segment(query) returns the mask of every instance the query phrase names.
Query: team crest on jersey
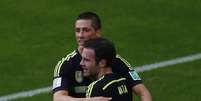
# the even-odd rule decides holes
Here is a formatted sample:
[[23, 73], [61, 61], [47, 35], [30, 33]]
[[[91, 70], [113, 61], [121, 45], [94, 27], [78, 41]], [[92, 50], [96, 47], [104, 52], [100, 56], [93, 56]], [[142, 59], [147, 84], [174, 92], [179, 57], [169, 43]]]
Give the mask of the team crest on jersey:
[[83, 80], [83, 76], [82, 71], [76, 71], [75, 74], [75, 80], [79, 83], [81, 83]]

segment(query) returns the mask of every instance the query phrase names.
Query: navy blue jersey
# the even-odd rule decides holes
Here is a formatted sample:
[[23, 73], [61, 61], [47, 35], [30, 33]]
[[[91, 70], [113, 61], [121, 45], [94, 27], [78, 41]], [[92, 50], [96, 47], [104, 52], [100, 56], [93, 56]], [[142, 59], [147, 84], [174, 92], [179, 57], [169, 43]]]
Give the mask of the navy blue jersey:
[[132, 93], [131, 89], [129, 89], [128, 83], [126, 78], [124, 78], [116, 74], [108, 74], [106, 75], [105, 75], [97, 80], [93, 82], [89, 85], [86, 93], [86, 97], [94, 97], [101, 96], [108, 97], [112, 97], [112, 100], [110, 101], [132, 101]]
[[[87, 87], [92, 81], [89, 79], [85, 77], [83, 77], [83, 74], [82, 69], [80, 65], [81, 60], [81, 56], [78, 51], [79, 50], [76, 50], [69, 54], [64, 58], [63, 57], [61, 61], [59, 61], [55, 68], [54, 72], [53, 89], [53, 93], [60, 90], [66, 90], [68, 91], [70, 96], [77, 97], [85, 97]], [[111, 66], [113, 72], [122, 76], [128, 79], [129, 85], [131, 87], [132, 87], [140, 83], [142, 83], [142, 81], [136, 72], [133, 70], [132, 69], [129, 63], [124, 59], [117, 55], [115, 60], [113, 61]]]

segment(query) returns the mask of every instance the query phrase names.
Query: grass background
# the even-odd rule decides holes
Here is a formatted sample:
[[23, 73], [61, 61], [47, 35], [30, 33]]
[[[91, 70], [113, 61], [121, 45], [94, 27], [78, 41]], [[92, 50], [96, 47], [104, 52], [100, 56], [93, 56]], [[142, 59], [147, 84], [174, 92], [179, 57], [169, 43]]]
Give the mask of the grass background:
[[[125, 58], [134, 66], [139, 66], [187, 55], [201, 52], [201, 1], [197, 0], [143, 0], [83, 0], [85, 1], [75, 0], [72, 1], [68, 0], [0, 0], [0, 13], [1, 11], [0, 21], [0, 96], [22, 91], [48, 86], [52, 84], [53, 71], [56, 64], [60, 59], [76, 48], [74, 33], [74, 20], [80, 12], [87, 11], [92, 11], [97, 13], [101, 18], [103, 23], [102, 36], [109, 38], [115, 43], [119, 53]], [[145, 79], [145, 85], [148, 87], [152, 94], [154, 101], [197, 101], [201, 100], [199, 87], [201, 83], [200, 79], [201, 75], [201, 68], [200, 70], [201, 61], [199, 60], [194, 62], [175, 65], [168, 68], [161, 69], [140, 73], [141, 77]], [[51, 92], [24, 99], [17, 99], [14, 101], [45, 101], [52, 100]]]

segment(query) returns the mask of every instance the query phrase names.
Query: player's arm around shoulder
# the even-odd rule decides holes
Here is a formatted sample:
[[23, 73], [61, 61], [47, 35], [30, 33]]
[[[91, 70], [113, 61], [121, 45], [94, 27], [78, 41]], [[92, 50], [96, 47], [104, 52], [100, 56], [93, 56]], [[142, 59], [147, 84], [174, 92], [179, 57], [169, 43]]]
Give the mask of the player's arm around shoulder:
[[[70, 96], [66, 85], [63, 85], [63, 82], [68, 83], [68, 79], [70, 78], [67, 78], [68, 74], [72, 67], [68, 62], [65, 61], [69, 59], [70, 58], [64, 58], [60, 61], [59, 61], [55, 67], [54, 73], [53, 88], [53, 101], [110, 101], [111, 99], [112, 98], [101, 97], [85, 98], [77, 98]], [[64, 68], [65, 66], [65, 70]], [[69, 68], [66, 68], [67, 67]]]
[[[64, 85], [64, 82], [68, 84], [68, 75], [67, 75], [69, 71], [70, 68], [72, 68], [67, 61], [67, 58], [62, 58], [57, 64], [55, 67], [54, 71], [53, 82], [53, 101], [76, 101], [70, 96], [69, 96], [68, 92], [67, 88], [68, 89], [66, 85]], [[65, 66], [65, 70], [64, 68]]]
[[63, 90], [61, 90], [56, 92], [55, 92], [53, 96], [53, 101], [109, 101], [113, 98], [104, 97], [100, 97], [102, 96], [98, 97], [84, 98], [76, 98], [69, 96], [67, 91]]
[[141, 83], [142, 84], [138, 84], [132, 87], [132, 90], [140, 97], [141, 101], [152, 101], [152, 97], [149, 91], [145, 86], [145, 85]]
[[128, 74], [127, 72], [127, 74], [130, 76], [128, 76], [128, 80], [132, 83], [133, 87], [132, 85], [132, 91], [138, 95], [140, 97], [141, 101], [152, 101], [152, 98], [150, 93], [148, 89], [146, 88], [137, 72], [135, 71], [127, 60], [123, 58], [119, 55], [115, 56], [120, 59], [118, 60], [121, 60], [121, 63], [125, 64], [124, 67], [128, 67], [130, 69], [127, 69]]
[[72, 97], [68, 96], [68, 91], [62, 90], [58, 91], [53, 94], [53, 101], [71, 101], [72, 99]]

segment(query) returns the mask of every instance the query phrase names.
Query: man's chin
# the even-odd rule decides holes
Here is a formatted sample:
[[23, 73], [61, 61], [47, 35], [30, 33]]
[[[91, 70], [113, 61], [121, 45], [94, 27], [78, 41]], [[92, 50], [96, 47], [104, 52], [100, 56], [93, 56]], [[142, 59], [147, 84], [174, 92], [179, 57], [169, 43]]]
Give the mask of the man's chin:
[[85, 77], [89, 77], [90, 75], [89, 74], [84, 72], [83, 75]]

